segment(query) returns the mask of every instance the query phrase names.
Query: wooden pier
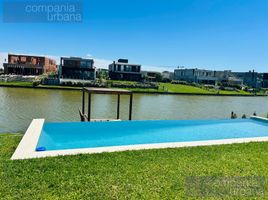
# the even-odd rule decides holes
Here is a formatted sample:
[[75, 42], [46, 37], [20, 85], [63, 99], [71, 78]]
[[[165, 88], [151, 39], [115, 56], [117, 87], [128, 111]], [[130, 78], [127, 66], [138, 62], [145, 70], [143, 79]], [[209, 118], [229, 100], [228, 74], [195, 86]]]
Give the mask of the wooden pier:
[[[120, 119], [120, 96], [123, 95], [128, 95], [130, 96], [129, 109], [129, 120], [132, 120], [132, 109], [133, 99], [133, 95], [132, 91], [120, 89], [116, 89], [100, 88], [83, 88], [82, 93], [82, 111], [78, 111], [80, 112], [81, 121], [87, 121], [91, 122], [96, 121], [119, 121]], [[117, 114], [116, 119], [91, 119], [91, 98], [92, 94], [106, 94], [117, 95]], [[86, 115], [85, 108], [85, 104], [86, 92], [88, 96], [88, 112]]]

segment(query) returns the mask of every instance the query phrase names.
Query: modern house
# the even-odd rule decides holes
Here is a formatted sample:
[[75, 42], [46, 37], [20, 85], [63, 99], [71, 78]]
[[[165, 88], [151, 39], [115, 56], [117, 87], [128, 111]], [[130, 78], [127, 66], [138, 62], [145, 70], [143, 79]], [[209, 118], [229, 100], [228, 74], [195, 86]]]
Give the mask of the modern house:
[[262, 84], [263, 89], [264, 88], [268, 88], [268, 73], [263, 73]]
[[233, 72], [232, 74], [236, 76], [238, 78], [239, 78], [243, 80], [243, 84], [254, 88], [259, 87], [261, 87], [261, 79], [262, 79], [261, 75], [253, 70], [254, 71], [244, 72]]
[[230, 77], [231, 71], [220, 71], [206, 70], [200, 69], [194, 68], [196, 69], [175, 69], [174, 72], [174, 79], [183, 81], [199, 83], [204, 84], [212, 84], [214, 85], [219, 82], [228, 82], [228, 78]]
[[137, 64], [130, 64], [127, 59], [119, 59], [118, 62], [115, 62], [115, 61], [111, 64], [109, 66], [109, 78], [112, 80], [118, 80], [135, 81], [141, 81], [142, 77], [141, 70], [141, 65]]
[[[162, 75], [160, 72], [152, 71], [142, 71], [142, 78], [145, 80], [152, 82], [162, 81]], [[160, 78], [161, 80], [159, 80]]]
[[243, 80], [234, 76], [230, 76], [229, 78], [228, 76], [228, 82], [226, 82], [230, 85], [244, 85], [243, 82]]
[[244, 72], [233, 72], [229, 70], [221, 71], [206, 70], [198, 69], [175, 69], [174, 74], [174, 79], [183, 81], [199, 83], [204, 84], [208, 84], [227, 83], [233, 85], [244, 85], [249, 86], [254, 88], [263, 87], [267, 86], [267, 74], [261, 74], [254, 71]]
[[56, 61], [47, 57], [41, 56], [24, 55], [12, 54], [8, 54], [8, 63], [4, 63], [4, 73], [6, 74], [27, 75], [40, 75], [44, 73], [52, 72], [56, 72], [57, 68]]
[[92, 59], [87, 59], [76, 57], [62, 57], [59, 69], [59, 77], [63, 79], [74, 79], [91, 80], [95, 80], [96, 78], [96, 70], [94, 66], [94, 60]]

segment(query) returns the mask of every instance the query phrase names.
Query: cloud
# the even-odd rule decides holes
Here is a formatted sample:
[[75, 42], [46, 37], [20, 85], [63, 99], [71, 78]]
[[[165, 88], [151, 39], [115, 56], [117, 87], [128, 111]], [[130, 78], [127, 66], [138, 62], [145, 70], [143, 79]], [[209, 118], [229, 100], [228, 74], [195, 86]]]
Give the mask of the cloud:
[[87, 54], [86, 57], [89, 58], [93, 58], [93, 55], [91, 54]]
[[157, 72], [170, 71], [174, 71], [174, 67], [167, 67], [155, 66], [151, 66], [143, 65], [142, 68], [143, 71], [153, 71]]

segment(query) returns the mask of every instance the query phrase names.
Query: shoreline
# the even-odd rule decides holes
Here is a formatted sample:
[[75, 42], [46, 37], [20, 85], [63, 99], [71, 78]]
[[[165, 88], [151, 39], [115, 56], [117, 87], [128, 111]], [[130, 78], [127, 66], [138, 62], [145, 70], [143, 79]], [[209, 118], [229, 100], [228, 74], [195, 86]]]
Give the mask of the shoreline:
[[[257, 95], [249, 94], [223, 94], [205, 93], [194, 93], [176, 92], [169, 92], [151, 91], [134, 91], [136, 90], [132, 91], [135, 94], [150, 94], [167, 95], [171, 95], [196, 96], [214, 96], [237, 97], [268, 97], [268, 95], [262, 94], [255, 94]], [[1, 84], [0, 82], [0, 87], [13, 88], [35, 89], [57, 90], [61, 90], [78, 91], [82, 91], [82, 88], [80, 87], [59, 86], [35, 86], [37, 87], [31, 86], [27, 86], [11, 85]]]

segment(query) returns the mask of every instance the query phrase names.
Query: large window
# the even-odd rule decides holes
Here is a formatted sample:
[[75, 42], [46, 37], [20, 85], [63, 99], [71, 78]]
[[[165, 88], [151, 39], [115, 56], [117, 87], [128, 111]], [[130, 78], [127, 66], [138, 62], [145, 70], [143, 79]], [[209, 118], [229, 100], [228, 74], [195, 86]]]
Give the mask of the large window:
[[132, 71], [132, 67], [128, 65], [125, 65], [124, 67], [124, 71], [127, 72], [131, 72]]
[[89, 61], [81, 61], [81, 67], [84, 68], [91, 68], [92, 66], [91, 67], [91, 62]]
[[117, 71], [121, 71], [121, 65], [117, 65]]
[[75, 60], [64, 60], [64, 65], [62, 66], [69, 67], [80, 67], [80, 62]]

